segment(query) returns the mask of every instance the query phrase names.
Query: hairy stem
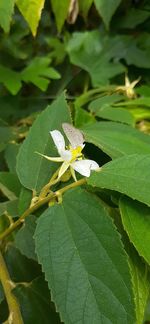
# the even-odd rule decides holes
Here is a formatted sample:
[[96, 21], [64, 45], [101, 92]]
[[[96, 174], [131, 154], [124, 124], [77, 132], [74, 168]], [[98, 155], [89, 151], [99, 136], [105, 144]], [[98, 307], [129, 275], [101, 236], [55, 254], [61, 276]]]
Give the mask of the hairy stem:
[[0, 235], [0, 241], [4, 239], [15, 230], [18, 226], [22, 224], [27, 216], [31, 214], [39, 208], [50, 201], [52, 199], [55, 197], [60, 196], [66, 191], [69, 189], [74, 188], [78, 186], [82, 185], [86, 183], [86, 178], [82, 178], [82, 179], [70, 184], [55, 192], [51, 192], [48, 196], [40, 200], [31, 207], [30, 207], [21, 215], [19, 219], [15, 222], [1, 234]]
[[12, 285], [11, 281], [7, 268], [5, 261], [1, 252], [0, 250], [0, 280], [2, 284], [6, 298], [8, 305], [10, 314], [9, 316], [10, 322], [8, 319], [8, 323], [17, 324], [23, 324], [23, 322], [20, 310], [19, 305], [15, 296], [13, 295], [12, 290]]

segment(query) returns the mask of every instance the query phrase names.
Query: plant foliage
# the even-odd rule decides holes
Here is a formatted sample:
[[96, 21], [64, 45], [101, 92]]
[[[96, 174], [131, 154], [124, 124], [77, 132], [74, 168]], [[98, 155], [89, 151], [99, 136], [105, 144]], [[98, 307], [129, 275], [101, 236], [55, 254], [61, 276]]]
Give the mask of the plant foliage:
[[[0, 267], [0, 323], [25, 324], [42, 323], [63, 324], [146, 324], [150, 322], [149, 300], [150, 284], [149, 280], [150, 252], [150, 179], [149, 175], [150, 157], [150, 34], [150, 5], [148, 0], [139, 1], [103, 0], [68, 0], [60, 1], [0, 0], [0, 107], [1, 111], [0, 120]], [[65, 147], [58, 131], [65, 138]]]

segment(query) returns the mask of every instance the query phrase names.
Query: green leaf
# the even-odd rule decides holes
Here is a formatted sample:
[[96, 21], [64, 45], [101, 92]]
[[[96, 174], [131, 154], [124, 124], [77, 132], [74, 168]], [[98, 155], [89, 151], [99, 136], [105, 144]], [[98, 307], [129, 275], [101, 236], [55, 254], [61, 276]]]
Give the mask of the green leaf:
[[33, 194], [32, 191], [31, 191], [24, 187], [22, 187], [20, 192], [19, 199], [18, 207], [20, 215], [24, 213], [26, 209], [28, 209], [31, 203], [32, 198]]
[[108, 163], [101, 168], [99, 172], [94, 172], [88, 180], [88, 184], [98, 187], [117, 191], [125, 194], [133, 199], [139, 200], [139, 201], [144, 203], [150, 206], [150, 194], [149, 196], [150, 188], [149, 168], [150, 160], [150, 155], [141, 155], [135, 154], [133, 155], [125, 156], [117, 159]]
[[133, 116], [130, 112], [123, 108], [117, 108], [106, 106], [105, 107], [100, 109], [96, 112], [96, 116], [100, 117], [101, 118], [119, 122], [131, 125], [132, 126], [134, 126], [135, 122], [135, 120]]
[[122, 197], [119, 204], [121, 213], [122, 220], [124, 228], [128, 234], [130, 240], [134, 245], [140, 255], [150, 264], [150, 234], [149, 236], [150, 230], [150, 208], [138, 202], [132, 200], [126, 197]]
[[18, 153], [19, 149], [19, 145], [15, 143], [9, 143], [6, 148], [5, 153], [5, 159], [8, 167], [11, 173], [16, 173], [16, 157]]
[[0, 126], [0, 152], [4, 150], [8, 143], [12, 140], [16, 138], [16, 136], [12, 129], [11, 128], [11, 127], [4, 126]]
[[95, 5], [106, 26], [108, 29], [109, 27], [110, 21], [113, 15], [121, 2], [121, 0], [107, 0], [107, 2], [104, 0], [94, 0]]
[[144, 134], [137, 130], [129, 126], [113, 122], [98, 122], [86, 125], [82, 128], [85, 138], [84, 140], [97, 146], [112, 158], [117, 158], [123, 155], [130, 155], [135, 153], [144, 154], [150, 154], [150, 138], [148, 135]]
[[36, 217], [33, 215], [29, 215], [25, 220], [25, 222], [21, 228], [17, 233], [15, 237], [15, 245], [23, 255], [34, 260], [37, 260], [37, 257], [35, 253], [35, 246], [34, 242], [33, 237], [35, 231], [36, 225]]
[[79, 0], [79, 10], [85, 19], [87, 17], [88, 13], [89, 10], [92, 5], [93, 1], [94, 0]]
[[20, 253], [20, 251], [13, 245], [9, 244], [6, 251], [4, 255], [5, 261], [8, 268], [12, 281], [17, 282], [29, 282], [31, 281], [41, 274], [41, 270], [39, 265], [33, 260], [29, 259]]
[[68, 15], [69, 6], [70, 4], [70, 0], [62, 0], [64, 1], [56, 0], [51, 0], [52, 9], [54, 13], [55, 17], [58, 30], [60, 32]]
[[37, 152], [51, 156], [58, 156], [58, 153], [52, 140], [48, 132], [55, 129], [62, 131], [62, 127], [61, 126], [63, 122], [67, 122], [71, 123], [70, 113], [66, 102], [64, 94], [63, 94], [42, 112], [33, 124], [26, 139], [20, 148], [17, 160], [17, 171], [19, 179], [23, 186], [29, 189], [39, 191], [49, 180], [52, 175], [60, 165], [56, 163], [51, 162], [40, 156], [36, 152]]
[[88, 112], [86, 110], [79, 107], [78, 106], [75, 110], [75, 124], [76, 128], [79, 128], [85, 125], [86, 124], [90, 124], [94, 122], [95, 122], [95, 120], [94, 116], [93, 116]]
[[128, 243], [128, 246], [126, 246], [129, 257], [130, 272], [131, 274], [133, 288], [135, 305], [136, 315], [136, 324], [143, 324], [144, 322], [144, 316], [150, 290], [150, 286], [148, 268], [147, 264], [145, 264], [131, 244]]
[[8, 33], [10, 29], [10, 25], [12, 16], [14, 11], [14, 8], [15, 0], [1, 0], [0, 3], [0, 25], [6, 33]]
[[38, 219], [35, 235], [36, 251], [52, 293], [52, 297], [60, 314], [61, 318], [66, 324], [75, 323], [97, 324], [102, 323], [134, 323], [134, 312], [133, 299], [128, 265], [126, 255], [124, 252], [119, 236], [112, 222], [100, 202], [95, 196], [80, 189], [74, 189], [64, 194], [63, 203], [46, 210], [42, 216]]
[[18, 8], [27, 22], [32, 32], [33, 36], [35, 36], [37, 32], [37, 28], [39, 23], [39, 21], [41, 17], [42, 9], [43, 9], [45, 0], [31, 0], [33, 1], [27, 0], [17, 0], [16, 3], [18, 7]]
[[117, 105], [121, 106], [145, 106], [149, 107], [150, 105], [150, 97], [142, 97], [144, 98], [139, 98], [132, 100], [124, 101], [114, 105], [119, 106]]
[[6, 214], [12, 217], [18, 217], [18, 199], [15, 199], [13, 200], [0, 203], [0, 216], [4, 214]]
[[21, 187], [20, 183], [16, 175], [12, 173], [8, 172], [0, 172], [0, 188], [4, 195], [10, 200], [14, 200], [19, 195]]
[[58, 79], [60, 78], [60, 74], [53, 68], [48, 66], [50, 65], [51, 59], [47, 57], [35, 57], [27, 67], [21, 72], [21, 76], [22, 80], [28, 83], [28, 82], [32, 82], [35, 86], [39, 87], [42, 91], [46, 91], [47, 88], [50, 81], [49, 79]]
[[17, 93], [20, 89], [22, 85], [21, 80], [20, 73], [13, 71], [13, 70], [6, 67], [2, 65], [0, 65], [0, 82], [4, 84], [4, 85], [13, 95], [17, 94]]
[[115, 103], [122, 100], [120, 99], [123, 99], [123, 96], [115, 93], [114, 94], [102, 96], [90, 102], [90, 103], [88, 107], [88, 109], [92, 112], [96, 114], [97, 112], [98, 111], [103, 108], [107, 105], [110, 105]]
[[121, 17], [120, 24], [119, 22], [119, 27], [123, 28], [127, 28], [131, 29], [136, 27], [138, 25], [142, 23], [150, 17], [150, 12], [145, 10], [135, 9], [137, 8], [130, 8], [130, 10], [128, 10], [126, 15]]
[[76, 65], [87, 71], [90, 75], [94, 87], [107, 84], [111, 78], [121, 73], [125, 70], [124, 66], [118, 62], [120, 60], [113, 60], [116, 55], [117, 47], [120, 47], [120, 43], [116, 40], [112, 38], [104, 37], [99, 31], [95, 30], [93, 31], [79, 32], [75, 32], [69, 42], [66, 49], [69, 55], [71, 62]]
[[21, 308], [21, 312], [23, 317], [24, 323], [32, 324], [34, 323], [38, 324], [42, 323], [47, 324], [60, 324], [59, 317], [57, 313], [56, 314], [55, 309], [53, 305], [50, 301], [50, 294], [48, 289], [47, 284], [43, 279], [42, 277], [39, 277], [35, 279], [28, 285], [27, 285], [23, 283], [18, 284], [13, 290], [13, 292], [19, 301]]

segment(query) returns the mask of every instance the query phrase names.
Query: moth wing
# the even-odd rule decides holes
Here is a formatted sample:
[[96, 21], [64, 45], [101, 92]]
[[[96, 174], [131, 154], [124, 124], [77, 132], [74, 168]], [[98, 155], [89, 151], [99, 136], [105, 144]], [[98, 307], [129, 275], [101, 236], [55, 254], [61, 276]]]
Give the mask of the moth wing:
[[62, 126], [63, 129], [65, 134], [67, 137], [72, 147], [74, 148], [78, 146], [83, 146], [84, 140], [83, 134], [82, 134], [80, 130], [76, 129], [75, 127], [68, 123], [63, 123]]

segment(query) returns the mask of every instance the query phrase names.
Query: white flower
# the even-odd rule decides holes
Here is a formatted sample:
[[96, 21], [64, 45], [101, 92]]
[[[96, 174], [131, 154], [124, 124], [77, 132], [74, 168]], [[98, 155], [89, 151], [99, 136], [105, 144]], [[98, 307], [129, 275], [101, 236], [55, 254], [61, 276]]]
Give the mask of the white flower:
[[67, 123], [63, 123], [65, 124], [62, 124], [63, 129], [70, 143], [68, 147], [66, 147], [64, 138], [60, 131], [56, 130], [50, 131], [50, 133], [59, 153], [60, 157], [51, 157], [38, 153], [47, 159], [54, 162], [63, 162], [61, 166], [58, 174], [58, 178], [61, 178], [68, 168], [70, 168], [71, 173], [75, 181], [77, 181], [75, 174], [75, 170], [76, 171], [82, 175], [88, 177], [90, 176], [91, 170], [98, 170], [99, 166], [95, 161], [83, 158], [82, 150], [84, 147], [84, 139], [82, 133], [71, 125]]

